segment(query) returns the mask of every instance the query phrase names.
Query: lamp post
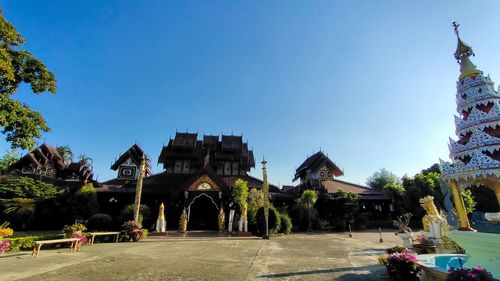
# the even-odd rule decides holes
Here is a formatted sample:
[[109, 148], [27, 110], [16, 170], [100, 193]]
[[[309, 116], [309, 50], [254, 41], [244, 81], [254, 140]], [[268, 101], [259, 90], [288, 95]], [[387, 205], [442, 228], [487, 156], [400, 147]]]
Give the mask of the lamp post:
[[267, 170], [266, 166], [267, 162], [264, 157], [262, 162], [263, 182], [263, 187], [264, 207], [265, 227], [265, 232], [263, 236], [263, 239], [269, 239], [268, 218], [269, 220], [269, 188], [267, 176]]
[[145, 171], [145, 165], [146, 160], [144, 155], [141, 156], [141, 161], [140, 165], [138, 178], [137, 181], [135, 198], [134, 207], [134, 221], [138, 223], [139, 223], [139, 219], [140, 207], [142, 190], [143, 180], [144, 175]]

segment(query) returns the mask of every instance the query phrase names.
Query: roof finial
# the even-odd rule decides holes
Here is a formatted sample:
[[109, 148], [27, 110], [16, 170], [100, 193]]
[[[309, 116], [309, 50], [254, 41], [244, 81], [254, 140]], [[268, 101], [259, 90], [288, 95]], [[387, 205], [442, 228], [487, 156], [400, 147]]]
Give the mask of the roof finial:
[[453, 28], [454, 26], [454, 31], [457, 37], [458, 42], [457, 43], [457, 47], [455, 52], [454, 55], [459, 64], [463, 59], [465, 57], [475, 56], [472, 48], [461, 40], [458, 28], [461, 25], [454, 21], [452, 24]]
[[454, 28], [454, 31], [458, 39], [460, 39], [459, 31], [458, 28], [460, 25], [459, 23], [458, 25], [456, 21], [453, 21], [452, 24]]

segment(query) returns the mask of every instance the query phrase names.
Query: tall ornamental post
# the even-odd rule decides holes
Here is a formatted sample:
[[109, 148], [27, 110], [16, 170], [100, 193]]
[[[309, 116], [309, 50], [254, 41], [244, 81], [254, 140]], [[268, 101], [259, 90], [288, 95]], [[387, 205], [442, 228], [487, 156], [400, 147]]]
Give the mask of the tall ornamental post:
[[266, 166], [267, 162], [263, 157], [262, 165], [263, 177], [263, 188], [264, 206], [265, 226], [265, 232], [263, 236], [263, 239], [269, 239], [268, 218], [269, 220], [269, 188], [267, 176], [267, 170]]
[[144, 153], [141, 157], [141, 161], [139, 171], [139, 173], [136, 186], [136, 190], [134, 206], [134, 221], [138, 223], [139, 223], [139, 218], [141, 199], [143, 180], [143, 178], [145, 173], [146, 159], [144, 155]]

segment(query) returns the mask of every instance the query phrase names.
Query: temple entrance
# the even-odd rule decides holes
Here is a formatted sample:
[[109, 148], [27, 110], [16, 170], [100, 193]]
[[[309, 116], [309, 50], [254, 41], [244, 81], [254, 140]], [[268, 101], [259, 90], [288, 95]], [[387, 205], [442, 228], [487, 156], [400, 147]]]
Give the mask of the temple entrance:
[[213, 198], [206, 194], [203, 193], [196, 196], [191, 202], [188, 207], [188, 219], [187, 230], [218, 230], [218, 208], [216, 203]]

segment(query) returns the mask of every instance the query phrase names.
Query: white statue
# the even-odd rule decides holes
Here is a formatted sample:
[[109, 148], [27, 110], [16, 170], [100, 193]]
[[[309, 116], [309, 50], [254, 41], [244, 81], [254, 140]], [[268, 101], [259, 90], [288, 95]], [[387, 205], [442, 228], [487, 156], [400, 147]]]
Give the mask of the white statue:
[[158, 218], [156, 222], [156, 232], [162, 232], [162, 233], [166, 232], [166, 222], [164, 212], [164, 205], [163, 203], [160, 205]]

